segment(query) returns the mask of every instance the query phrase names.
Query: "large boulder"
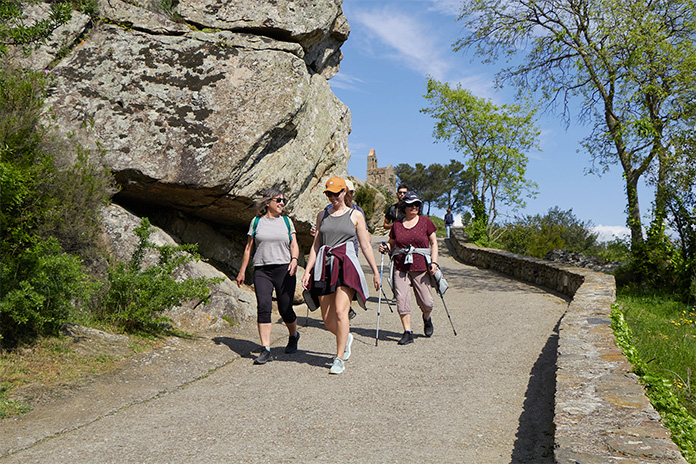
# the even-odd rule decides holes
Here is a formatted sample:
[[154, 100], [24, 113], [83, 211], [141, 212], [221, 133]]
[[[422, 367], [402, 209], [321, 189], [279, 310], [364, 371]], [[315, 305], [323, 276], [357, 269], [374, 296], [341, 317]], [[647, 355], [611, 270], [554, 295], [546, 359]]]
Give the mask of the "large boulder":
[[[341, 45], [350, 32], [338, 0], [304, 1], [191, 1], [173, 2], [178, 11], [164, 11], [165, 2], [123, 2], [119, 0], [98, 0], [100, 21], [78, 13], [27, 61], [16, 49], [13, 61], [38, 70], [52, 65], [47, 119], [59, 132], [103, 155], [103, 161], [112, 169], [122, 188], [115, 200], [135, 207], [145, 205], [179, 210], [219, 224], [243, 227], [254, 215], [253, 201], [263, 189], [273, 185], [284, 189], [291, 202], [287, 211], [296, 220], [299, 233], [305, 234], [322, 202], [323, 183], [329, 176], [345, 174], [349, 156], [347, 137], [351, 126], [349, 109], [335, 97], [326, 81], [337, 71]], [[25, 10], [38, 18], [47, 13], [45, 6]]]
[[246, 34], [192, 32], [182, 36], [154, 35], [109, 24], [101, 24], [92, 31], [89, 38], [55, 68], [57, 75], [55, 87], [47, 102], [55, 125], [87, 147], [104, 149], [104, 160], [113, 171], [122, 187], [120, 199], [165, 206], [185, 211], [215, 222], [230, 224], [248, 221], [254, 213], [249, 208], [258, 192], [269, 186], [281, 186], [291, 200], [290, 213], [301, 221], [311, 221], [320, 199], [321, 184], [328, 175], [345, 172], [349, 155], [346, 143], [351, 121], [348, 109], [333, 94], [327, 82], [321, 75], [309, 73], [302, 59], [299, 45]]
[[[350, 30], [341, 8], [341, 0], [135, 0], [97, 0], [98, 12], [92, 17], [77, 13], [28, 61], [13, 49], [14, 62], [38, 70], [49, 67], [51, 83], [46, 101], [45, 123], [84, 147], [113, 171], [121, 189], [113, 200], [178, 236], [178, 240], [200, 244], [201, 253], [230, 276], [237, 270], [248, 223], [256, 213], [254, 202], [266, 187], [281, 187], [289, 201], [286, 211], [295, 223], [300, 244], [306, 252], [311, 240], [309, 229], [326, 200], [322, 193], [325, 180], [334, 175], [345, 175], [350, 154], [347, 142], [351, 121], [349, 109], [333, 94], [327, 80], [337, 72], [341, 56], [340, 48]], [[206, 308], [207, 313], [234, 314], [234, 319], [248, 317], [247, 297], [229, 288], [229, 280], [221, 286], [219, 305]], [[133, 222], [113, 207], [105, 216], [109, 228], [117, 231]], [[44, 7], [28, 9], [27, 24], [49, 11]], [[237, 309], [235, 298], [244, 303]]]

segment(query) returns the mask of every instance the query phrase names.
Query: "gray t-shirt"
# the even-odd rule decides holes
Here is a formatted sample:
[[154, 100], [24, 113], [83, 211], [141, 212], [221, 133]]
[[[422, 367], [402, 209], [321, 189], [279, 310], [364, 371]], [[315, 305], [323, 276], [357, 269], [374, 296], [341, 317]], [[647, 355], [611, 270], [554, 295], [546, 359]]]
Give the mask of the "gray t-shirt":
[[350, 209], [340, 216], [335, 217], [328, 214], [328, 211], [325, 211], [325, 215], [320, 224], [319, 234], [321, 234], [322, 244], [331, 247], [350, 241], [354, 240], [356, 236], [356, 229], [351, 217], [354, 210]]
[[[291, 260], [289, 235], [287, 226], [283, 217], [271, 218], [264, 216], [260, 216], [254, 237], [256, 249], [253, 260], [254, 267], [266, 265], [281, 264], [289, 264]], [[253, 232], [253, 224], [254, 220], [252, 219], [247, 236], [251, 236]], [[296, 233], [294, 225], [290, 219], [290, 223], [291, 233]]]

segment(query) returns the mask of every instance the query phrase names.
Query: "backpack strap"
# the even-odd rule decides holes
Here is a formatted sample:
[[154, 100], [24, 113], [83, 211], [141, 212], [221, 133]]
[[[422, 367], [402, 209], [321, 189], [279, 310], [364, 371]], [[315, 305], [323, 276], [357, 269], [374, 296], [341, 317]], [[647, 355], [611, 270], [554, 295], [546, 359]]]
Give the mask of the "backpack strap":
[[[286, 216], [282, 216], [286, 225], [288, 232], [289, 241], [292, 242], [292, 231], [290, 221], [288, 217]], [[256, 216], [253, 220], [252, 227], [252, 233], [251, 237], [254, 238], [256, 233], [256, 229], [257, 229], [260, 218], [260, 216]]]
[[292, 240], [292, 234], [290, 222], [289, 218], [286, 216], [282, 216], [288, 230], [289, 241], [291, 244]]
[[255, 236], [256, 232], [260, 218], [260, 216], [255, 216], [252, 223], [252, 236], [251, 234], [252, 240]]

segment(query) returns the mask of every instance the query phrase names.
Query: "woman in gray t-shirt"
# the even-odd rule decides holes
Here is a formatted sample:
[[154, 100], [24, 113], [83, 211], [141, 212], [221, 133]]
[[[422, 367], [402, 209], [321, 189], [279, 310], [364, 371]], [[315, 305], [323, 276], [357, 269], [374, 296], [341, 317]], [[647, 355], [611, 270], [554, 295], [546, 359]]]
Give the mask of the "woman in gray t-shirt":
[[275, 288], [279, 312], [289, 331], [289, 340], [285, 350], [286, 354], [297, 352], [297, 345], [300, 335], [297, 331], [297, 318], [292, 306], [296, 283], [296, 271], [299, 252], [294, 225], [288, 217], [282, 215], [286, 200], [280, 189], [272, 188], [264, 191], [258, 205], [259, 215], [251, 221], [248, 233], [248, 239], [244, 252], [240, 269], [236, 280], [239, 287], [243, 283], [254, 245], [256, 249], [253, 259], [254, 269], [254, 285], [257, 302], [257, 324], [262, 347], [261, 354], [254, 360], [254, 364], [264, 364], [272, 359], [270, 352], [270, 342], [272, 326], [271, 314], [272, 310], [272, 295]]

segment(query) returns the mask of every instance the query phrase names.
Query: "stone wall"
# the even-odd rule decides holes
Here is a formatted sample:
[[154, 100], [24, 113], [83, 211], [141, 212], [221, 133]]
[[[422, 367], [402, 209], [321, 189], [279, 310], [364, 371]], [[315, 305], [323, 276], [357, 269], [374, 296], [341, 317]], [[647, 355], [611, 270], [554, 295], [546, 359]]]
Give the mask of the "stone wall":
[[499, 250], [482, 248], [464, 242], [460, 229], [455, 229], [450, 243], [461, 260], [467, 264], [496, 271], [529, 283], [544, 287], [567, 296], [571, 299], [566, 313], [560, 322], [556, 378], [555, 413], [555, 459], [558, 464], [641, 463], [686, 464], [677, 446], [671, 441], [669, 432], [645, 395], [637, 377], [620, 349], [616, 345], [610, 322], [611, 305], [615, 299], [615, 282], [613, 276], [575, 267], [559, 265], [548, 261], [517, 255]]

